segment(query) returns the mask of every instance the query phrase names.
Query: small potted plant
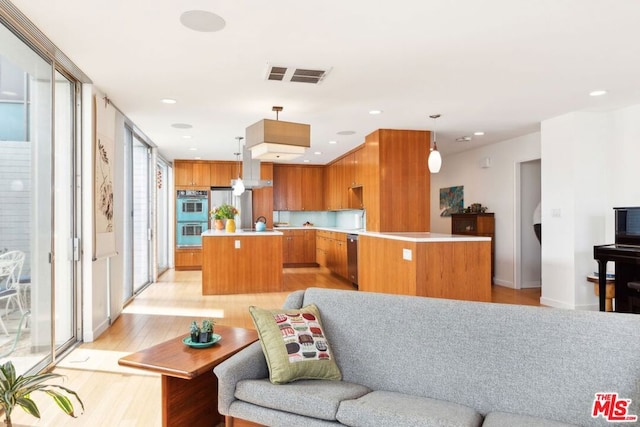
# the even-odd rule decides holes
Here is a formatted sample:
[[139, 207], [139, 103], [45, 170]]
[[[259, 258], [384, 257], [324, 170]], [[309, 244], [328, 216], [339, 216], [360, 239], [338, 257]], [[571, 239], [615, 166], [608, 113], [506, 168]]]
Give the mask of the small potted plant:
[[200, 338], [199, 342], [202, 343], [207, 343], [211, 341], [213, 330], [213, 321], [206, 319], [202, 321], [202, 325], [200, 329]]
[[[0, 365], [0, 408], [4, 411], [5, 417], [5, 423], [7, 427], [12, 427], [11, 415], [16, 406], [20, 407], [29, 414], [40, 419], [40, 413], [38, 407], [31, 397], [33, 392], [38, 391], [43, 392], [54, 399], [55, 403], [69, 416], [76, 417], [72, 402], [66, 394], [72, 395], [80, 404], [83, 411], [84, 405], [77, 393], [63, 386], [43, 383], [48, 380], [62, 377], [62, 375], [51, 373], [39, 373], [34, 375], [22, 376], [16, 376], [16, 371], [11, 361], [4, 364]], [[64, 393], [57, 391], [61, 389]]]
[[235, 217], [239, 212], [235, 207], [228, 204], [222, 204], [222, 205], [211, 210], [210, 213], [211, 218], [214, 219], [215, 225], [216, 230], [222, 230], [225, 225], [222, 220], [226, 220], [227, 224], [227, 232], [229, 227], [233, 224], [233, 231], [235, 231]]
[[200, 336], [200, 329], [196, 321], [194, 319], [191, 324], [190, 329], [191, 343], [195, 343], [199, 342]]

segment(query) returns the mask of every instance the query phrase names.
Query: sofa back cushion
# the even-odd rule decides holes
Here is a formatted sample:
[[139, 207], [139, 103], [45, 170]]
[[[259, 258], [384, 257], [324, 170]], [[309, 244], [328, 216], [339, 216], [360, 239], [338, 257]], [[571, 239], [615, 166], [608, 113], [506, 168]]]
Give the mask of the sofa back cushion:
[[542, 417], [582, 425], [608, 425], [602, 417], [591, 417], [595, 393], [617, 392], [620, 398], [632, 399], [629, 414], [640, 414], [640, 315], [591, 312], [538, 307], [461, 301], [350, 291], [310, 288], [304, 294], [303, 305], [316, 304], [319, 309], [327, 335], [331, 337], [332, 349], [344, 380], [361, 384], [373, 389], [400, 392], [444, 400], [469, 406], [484, 414], [497, 411]]

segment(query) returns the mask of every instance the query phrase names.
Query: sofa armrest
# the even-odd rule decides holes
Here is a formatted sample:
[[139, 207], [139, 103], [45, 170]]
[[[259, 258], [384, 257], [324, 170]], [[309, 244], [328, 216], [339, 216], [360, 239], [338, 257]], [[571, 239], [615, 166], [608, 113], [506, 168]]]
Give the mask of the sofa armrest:
[[289, 294], [286, 299], [283, 305], [283, 309], [297, 309], [302, 307], [304, 299], [305, 291], [300, 289], [299, 291], [295, 291]]
[[235, 391], [237, 382], [247, 379], [260, 379], [269, 377], [268, 367], [259, 341], [252, 344], [218, 365], [214, 368], [214, 372], [218, 379], [218, 409], [221, 415], [229, 415], [229, 408], [231, 404], [235, 399]]

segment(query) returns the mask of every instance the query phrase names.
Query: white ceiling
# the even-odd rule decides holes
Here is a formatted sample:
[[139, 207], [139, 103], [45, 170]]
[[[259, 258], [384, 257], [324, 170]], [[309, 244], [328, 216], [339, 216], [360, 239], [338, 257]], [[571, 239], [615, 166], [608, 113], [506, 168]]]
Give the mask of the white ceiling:
[[[11, 0], [150, 138], [168, 160], [194, 158], [236, 160], [237, 136], [243, 136], [246, 127], [264, 118], [275, 118], [271, 106], [285, 106], [279, 119], [311, 124], [311, 148], [303, 158], [322, 165], [363, 142], [366, 135], [378, 128], [432, 129], [431, 114], [441, 113], [436, 125], [439, 150], [447, 154], [537, 131], [541, 121], [571, 111], [605, 111], [640, 102], [640, 2], [636, 0], [451, 0], [342, 1], [258, 0], [122, 0], [100, 1], [74, 0]], [[266, 81], [267, 64], [305, 68], [331, 67], [328, 77], [319, 85]], [[197, 32], [181, 26], [180, 15], [189, 9], [215, 12], [227, 22], [221, 32]], [[607, 96], [589, 97], [590, 90], [607, 89]], [[173, 129], [173, 123], [191, 123], [192, 130]], [[469, 143], [454, 141], [465, 134], [474, 137]], [[160, 103], [161, 98], [176, 98], [174, 106]], [[352, 136], [337, 135], [337, 131], [356, 131]], [[384, 110], [379, 116], [368, 114], [372, 109]], [[485, 131], [484, 136], [472, 136], [475, 131]]]

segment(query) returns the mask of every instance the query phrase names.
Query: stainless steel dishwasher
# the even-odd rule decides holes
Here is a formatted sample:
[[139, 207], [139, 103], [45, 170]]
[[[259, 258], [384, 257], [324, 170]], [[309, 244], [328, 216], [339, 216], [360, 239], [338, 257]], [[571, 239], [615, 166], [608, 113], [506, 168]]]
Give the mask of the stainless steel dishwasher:
[[347, 234], [347, 254], [348, 276], [349, 279], [357, 289], [358, 285], [358, 234]]

